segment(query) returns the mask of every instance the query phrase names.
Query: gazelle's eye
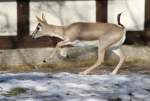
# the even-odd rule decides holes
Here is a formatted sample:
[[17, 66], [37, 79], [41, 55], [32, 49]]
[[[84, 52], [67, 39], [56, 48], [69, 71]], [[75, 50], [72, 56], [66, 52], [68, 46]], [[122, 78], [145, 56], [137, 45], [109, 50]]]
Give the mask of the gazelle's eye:
[[37, 29], [37, 31], [41, 31], [41, 27], [38, 26]]
[[39, 26], [38, 28], [37, 26], [37, 30], [40, 30]]

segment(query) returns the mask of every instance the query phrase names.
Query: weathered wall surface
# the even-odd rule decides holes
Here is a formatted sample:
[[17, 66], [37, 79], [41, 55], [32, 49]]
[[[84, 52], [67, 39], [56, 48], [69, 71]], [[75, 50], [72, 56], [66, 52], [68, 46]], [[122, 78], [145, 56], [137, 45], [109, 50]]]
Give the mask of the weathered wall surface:
[[[31, 0], [30, 1], [30, 25], [31, 32], [32, 32], [37, 24], [37, 21], [35, 17], [36, 15], [41, 16], [41, 15], [43, 12], [46, 16], [50, 24], [61, 25], [65, 25], [78, 21], [90, 21], [95, 22], [96, 20], [96, 3], [94, 0], [84, 1], [59, 1], [59, 2], [56, 0], [55, 2], [54, 0], [50, 1], [43, 1], [35, 2]], [[143, 30], [144, 26], [144, 8], [145, 0], [108, 0], [108, 22], [117, 23], [116, 18], [117, 20], [117, 14], [123, 11], [125, 11], [125, 12], [122, 16], [121, 21], [126, 27], [127, 29], [134, 30]], [[16, 35], [17, 27], [17, 3], [14, 1], [10, 2], [0, 2], [0, 35]]]
[[9, 35], [16, 35], [17, 33], [16, 34], [17, 30], [17, 9], [16, 5], [17, 6], [16, 2], [12, 2], [14, 1], [10, 2], [0, 2], [0, 36]]
[[128, 30], [135, 30], [139, 31], [140, 30], [144, 30], [144, 16], [145, 8], [144, 10], [145, 6], [145, 0], [108, 0], [108, 22], [115, 23], [117, 23], [117, 14], [124, 11], [124, 12], [121, 17], [121, 21], [125, 26], [127, 29]]
[[[22, 69], [28, 69], [43, 68], [46, 66], [51, 69], [62, 68], [76, 67], [77, 68], [85, 66], [89, 66], [93, 64], [96, 60], [97, 56], [97, 47], [93, 46], [90, 46], [86, 47], [76, 47], [68, 48], [68, 57], [66, 58], [62, 57], [58, 54], [53, 58], [48, 60], [47, 63], [43, 63], [43, 61], [44, 59], [49, 57], [53, 49], [54, 48], [43, 48], [37, 49], [39, 48], [31, 49], [25, 49], [7, 50], [0, 50], [0, 66], [1, 70], [10, 70], [15, 68]], [[150, 58], [149, 60], [150, 54], [150, 48], [148, 47], [127, 46], [123, 46], [122, 48], [127, 58], [126, 59], [126, 63], [141, 64], [145, 64], [143, 63], [149, 64], [150, 62]], [[117, 61], [117, 57], [115, 55], [111, 55], [114, 57], [109, 60]]]

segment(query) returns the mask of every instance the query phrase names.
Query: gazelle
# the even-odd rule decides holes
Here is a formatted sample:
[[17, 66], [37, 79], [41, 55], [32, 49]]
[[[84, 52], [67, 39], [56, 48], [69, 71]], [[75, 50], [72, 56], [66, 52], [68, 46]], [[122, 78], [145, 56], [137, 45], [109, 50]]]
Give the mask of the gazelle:
[[99, 40], [98, 49], [98, 58], [95, 64], [90, 67], [84, 71], [79, 74], [86, 74], [88, 73], [100, 65], [104, 60], [104, 56], [107, 49], [108, 51], [108, 49], [115, 53], [119, 58], [120, 59], [119, 62], [113, 71], [112, 74], [116, 74], [123, 63], [125, 59], [125, 57], [123, 53], [120, 48], [123, 43], [124, 43], [126, 36], [126, 32], [125, 28], [120, 22], [120, 17], [122, 13], [119, 13], [117, 17], [118, 25], [113, 24], [109, 23], [104, 23], [98, 22], [94, 23], [88, 22], [79, 22], [73, 23], [67, 26], [59, 26], [48, 24], [46, 19], [45, 18], [45, 17], [42, 13], [42, 19], [41, 19], [38, 17], [36, 17], [39, 23], [38, 24], [35, 30], [32, 34], [33, 39], [34, 38], [37, 38], [43, 36], [48, 36], [57, 37], [64, 40], [58, 43], [57, 44], [54, 53], [52, 53], [52, 57], [55, 54], [57, 49], [63, 47], [67, 45], [73, 45], [75, 41], [80, 40], [88, 41], [95, 40]]

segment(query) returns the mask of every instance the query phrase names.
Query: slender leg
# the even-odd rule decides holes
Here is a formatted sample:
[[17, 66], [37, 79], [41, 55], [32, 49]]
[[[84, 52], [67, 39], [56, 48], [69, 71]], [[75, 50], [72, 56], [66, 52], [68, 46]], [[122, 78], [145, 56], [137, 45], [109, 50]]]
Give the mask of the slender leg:
[[45, 58], [43, 61], [45, 64], [47, 61], [48, 60], [49, 61], [53, 56], [54, 58], [54, 56], [57, 52], [59, 47], [56, 46], [52, 52], [49, 58], [47, 59]]
[[80, 72], [80, 74], [84, 74], [85, 75], [89, 73], [89, 72], [93, 70], [100, 65], [102, 65], [100, 64], [104, 61], [105, 49], [101, 49], [101, 47], [99, 43], [98, 52], [98, 59], [96, 63], [89, 68], [82, 72]]
[[60, 51], [60, 55], [64, 57], [67, 57], [67, 48], [62, 48]]
[[50, 58], [53, 58], [54, 56], [57, 52], [59, 48], [57, 45], [52, 52], [50, 56]]
[[[68, 48], [62, 48], [60, 51], [60, 55], [65, 58], [67, 57], [67, 54]], [[74, 46], [80, 41], [76, 40], [72, 42], [69, 42], [66, 44]]]
[[53, 55], [54, 57], [60, 47], [68, 45], [73, 45], [75, 43], [68, 41], [70, 40], [66, 40], [59, 42], [56, 46], [56, 47], [53, 51], [50, 57], [51, 58], [53, 58]]
[[118, 71], [122, 65], [125, 59], [125, 57], [122, 51], [120, 50], [122, 49], [115, 49], [117, 50], [112, 50], [115, 54], [119, 56], [120, 59], [118, 64], [112, 72], [112, 74], [117, 74]]
[[54, 50], [53, 49], [51, 56], [50, 54], [50, 58], [53, 58], [57, 52], [60, 47], [64, 45], [64, 44], [68, 42], [68, 40], [63, 40], [65, 41], [62, 41], [58, 43], [57, 44]]

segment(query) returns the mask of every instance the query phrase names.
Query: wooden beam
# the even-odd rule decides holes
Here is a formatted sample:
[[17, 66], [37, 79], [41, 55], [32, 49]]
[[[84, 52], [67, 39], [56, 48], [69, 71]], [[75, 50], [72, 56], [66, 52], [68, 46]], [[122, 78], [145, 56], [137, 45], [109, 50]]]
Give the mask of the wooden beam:
[[47, 37], [47, 36], [36, 39], [32, 39], [31, 36], [26, 36], [21, 40], [23, 41], [17, 40], [19, 39], [15, 36], [1, 36], [0, 39], [0, 49], [11, 49], [26, 48], [33, 48], [48, 47], [52, 47], [56, 46], [56, 44], [60, 41], [61, 41], [60, 39], [52, 37]]
[[[32, 2], [36, 2], [45, 1], [59, 1], [57, 2], [61, 1], [59, 2], [66, 1], [78, 1], [76, 0], [32, 0]], [[1, 0], [0, 1], [1, 2], [12, 2], [13, 1], [13, 2], [17, 0]], [[84, 0], [77, 0], [80, 1], [86, 1]], [[21, 0], [24, 1], [26, 0]]]
[[143, 38], [141, 38], [144, 32], [145, 31], [127, 31], [126, 33], [126, 37], [125, 44], [131, 45], [135, 44], [133, 45], [144, 45], [145, 44], [143, 40]]
[[29, 26], [30, 28], [29, 23], [29, 0], [24, 1], [26, 0], [17, 0], [17, 36], [20, 41], [23, 37], [24, 37], [29, 35]]
[[146, 44], [146, 45], [150, 45], [150, 0], [145, 0], [145, 26], [144, 24], [145, 29], [145, 33], [143, 34], [144, 40]]
[[106, 0], [96, 0], [96, 21], [99, 22], [107, 22], [107, 7], [108, 1]]
[[150, 0], [145, 0], [145, 26], [144, 24], [145, 30], [150, 30]]

